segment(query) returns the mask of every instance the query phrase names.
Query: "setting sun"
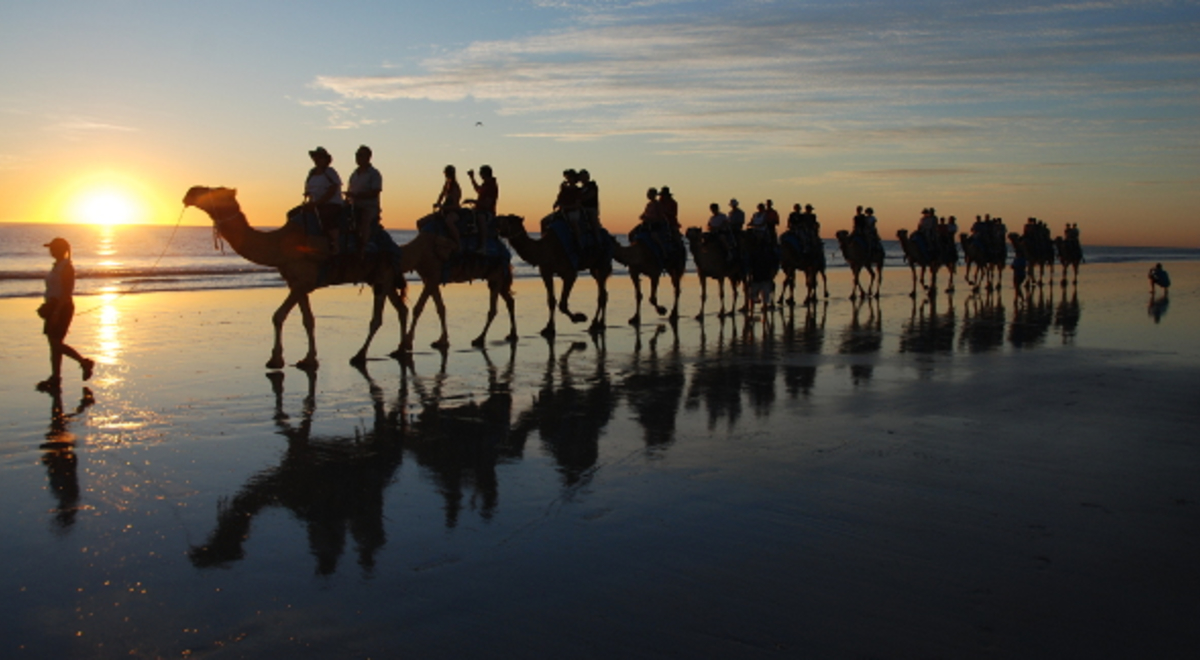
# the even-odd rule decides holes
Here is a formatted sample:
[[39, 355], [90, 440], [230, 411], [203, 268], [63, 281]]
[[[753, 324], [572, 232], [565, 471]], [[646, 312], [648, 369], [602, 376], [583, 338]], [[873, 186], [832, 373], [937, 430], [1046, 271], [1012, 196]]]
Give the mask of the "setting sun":
[[139, 178], [123, 173], [109, 171], [86, 175], [67, 183], [51, 196], [52, 201], [43, 216], [46, 220], [79, 224], [110, 226], [128, 224], [155, 224], [169, 221], [169, 212], [161, 199], [162, 195]]
[[73, 205], [71, 214], [76, 223], [110, 225], [141, 223], [144, 215], [137, 201], [123, 191], [112, 189], [99, 189], [82, 193]]

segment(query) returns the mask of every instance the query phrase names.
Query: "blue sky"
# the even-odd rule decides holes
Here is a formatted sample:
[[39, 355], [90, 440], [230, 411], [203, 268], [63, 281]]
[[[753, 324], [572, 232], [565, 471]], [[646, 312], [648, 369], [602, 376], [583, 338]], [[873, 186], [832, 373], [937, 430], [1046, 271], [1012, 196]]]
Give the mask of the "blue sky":
[[501, 210], [539, 217], [549, 210], [562, 168], [587, 167], [601, 184], [604, 221], [621, 230], [633, 223], [647, 187], [669, 184], [680, 200], [684, 224], [700, 224], [710, 201], [814, 203], [828, 233], [848, 224], [855, 204], [874, 205], [886, 232], [913, 225], [925, 205], [962, 218], [990, 212], [1014, 224], [1029, 216], [1080, 224], [1086, 241], [1200, 246], [1196, 208], [1200, 179], [1200, 7], [1194, 2], [808, 2], [568, 1], [400, 3], [390, 2], [98, 2], [7, 3], [0, 11], [7, 38], [0, 42], [0, 172], [9, 205], [0, 220], [59, 220], [64, 199], [106, 175], [154, 201], [150, 221], [175, 222], [181, 193], [191, 184], [235, 186], [252, 223], [278, 224], [285, 209], [298, 202], [309, 149], [323, 144], [346, 177], [357, 144], [371, 144], [385, 179], [385, 220], [390, 227], [409, 227], [437, 197], [442, 165], [493, 165], [502, 184]]

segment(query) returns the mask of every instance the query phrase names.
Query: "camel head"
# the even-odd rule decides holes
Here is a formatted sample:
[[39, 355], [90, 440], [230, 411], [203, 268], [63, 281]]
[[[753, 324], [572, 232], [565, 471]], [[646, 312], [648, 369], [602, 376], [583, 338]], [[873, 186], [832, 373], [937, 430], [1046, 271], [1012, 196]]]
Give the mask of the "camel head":
[[897, 231], [897, 237], [900, 241], [904, 241], [908, 239], [909, 233], [907, 229], [901, 229]]
[[702, 230], [698, 227], [688, 227], [685, 231], [686, 238], [690, 241], [695, 241], [700, 239], [702, 235]]
[[501, 237], [508, 238], [515, 235], [525, 233], [524, 222], [523, 216], [508, 214], [497, 216], [496, 221], [497, 232]]
[[214, 188], [199, 186], [193, 186], [187, 193], [183, 199], [183, 205], [197, 207], [211, 214], [222, 210], [231, 211], [238, 211], [239, 207], [236, 197], [236, 190], [222, 187]]

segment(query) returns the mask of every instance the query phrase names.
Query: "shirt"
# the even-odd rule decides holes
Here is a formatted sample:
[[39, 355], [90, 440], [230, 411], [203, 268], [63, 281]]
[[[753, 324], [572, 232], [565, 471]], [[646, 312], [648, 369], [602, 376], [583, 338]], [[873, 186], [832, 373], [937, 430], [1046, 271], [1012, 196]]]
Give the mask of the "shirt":
[[725, 229], [729, 223], [729, 219], [725, 214], [717, 213], [710, 218], [708, 222], [708, 229], [711, 231], [719, 231]]
[[310, 171], [305, 186], [305, 194], [310, 201], [319, 201], [331, 187], [336, 190], [326, 203], [339, 204], [343, 202], [341, 191], [342, 181], [334, 168], [328, 166], [324, 172], [318, 173], [315, 167]]
[[382, 177], [378, 170], [371, 165], [367, 165], [365, 169], [355, 169], [350, 175], [347, 187], [347, 193], [355, 205], [362, 207], [379, 207], [379, 198], [378, 194], [382, 189]]

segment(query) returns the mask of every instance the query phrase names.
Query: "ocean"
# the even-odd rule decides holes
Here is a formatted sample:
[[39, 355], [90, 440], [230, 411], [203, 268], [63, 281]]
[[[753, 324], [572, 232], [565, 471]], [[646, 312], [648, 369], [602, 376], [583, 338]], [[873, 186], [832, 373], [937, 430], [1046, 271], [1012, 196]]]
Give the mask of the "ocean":
[[[283, 283], [274, 270], [249, 263], [226, 245], [223, 251], [216, 246], [211, 227], [126, 225], [118, 226], [34, 224], [0, 224], [0, 298], [42, 296], [44, 276], [53, 263], [44, 244], [58, 235], [71, 242], [77, 276], [76, 295], [84, 295], [241, 288], [283, 287]], [[1087, 263], [1200, 261], [1200, 249], [1093, 246], [1084, 245]], [[898, 242], [885, 240], [886, 268], [905, 267]], [[826, 240], [829, 268], [846, 268], [835, 239]], [[514, 254], [514, 275], [519, 278], [537, 277], [537, 271]], [[392, 230], [388, 231], [400, 245], [414, 238], [415, 230]], [[616, 263], [613, 276], [627, 276], [625, 269]]]

